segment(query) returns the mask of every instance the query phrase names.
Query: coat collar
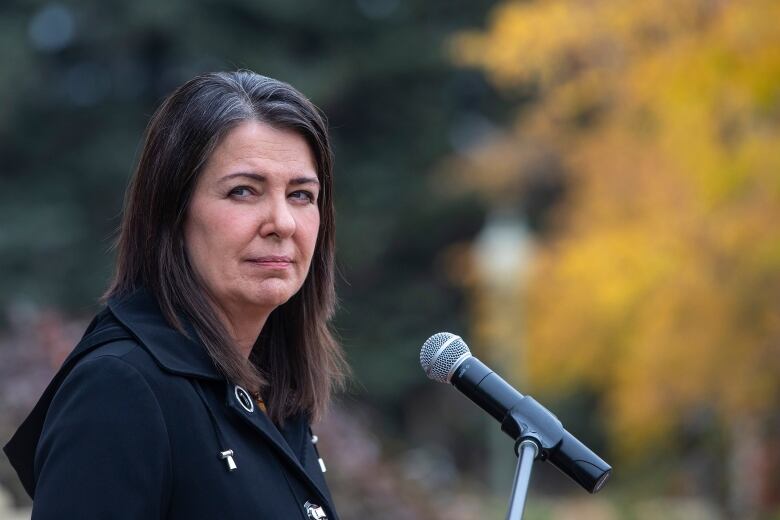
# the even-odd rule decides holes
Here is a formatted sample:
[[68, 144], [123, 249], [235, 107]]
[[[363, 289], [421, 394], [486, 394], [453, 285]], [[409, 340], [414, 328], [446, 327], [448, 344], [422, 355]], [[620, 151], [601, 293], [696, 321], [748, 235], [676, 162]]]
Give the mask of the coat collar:
[[190, 337], [185, 336], [170, 326], [166, 321], [153, 295], [147, 290], [142, 288], [126, 296], [108, 299], [108, 307], [113, 315], [129, 330], [164, 369], [175, 374], [217, 380], [221, 380], [225, 377], [219, 373], [213, 361], [187, 320], [182, 320]]

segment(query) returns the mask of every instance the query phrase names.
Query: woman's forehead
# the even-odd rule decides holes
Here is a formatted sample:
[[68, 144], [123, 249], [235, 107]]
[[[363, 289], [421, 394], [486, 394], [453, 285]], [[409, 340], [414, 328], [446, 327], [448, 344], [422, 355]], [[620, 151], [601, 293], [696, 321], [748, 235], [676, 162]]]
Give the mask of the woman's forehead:
[[291, 178], [317, 178], [317, 171], [312, 151], [304, 137], [293, 131], [275, 128], [267, 124], [254, 121], [247, 121], [230, 130], [216, 147], [206, 163], [205, 173], [221, 177], [238, 173], [247, 173], [265, 177], [282, 175]]

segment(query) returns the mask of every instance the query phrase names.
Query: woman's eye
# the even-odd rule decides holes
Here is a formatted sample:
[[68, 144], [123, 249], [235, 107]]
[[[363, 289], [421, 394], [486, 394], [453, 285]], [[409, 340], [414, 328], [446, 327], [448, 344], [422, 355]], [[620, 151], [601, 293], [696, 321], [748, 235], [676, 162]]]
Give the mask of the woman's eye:
[[300, 190], [293, 192], [290, 196], [295, 199], [307, 201], [310, 203], [316, 202], [316, 197], [312, 192], [304, 190]]
[[229, 193], [230, 196], [246, 197], [252, 194], [251, 189], [245, 186], [240, 186], [233, 188]]

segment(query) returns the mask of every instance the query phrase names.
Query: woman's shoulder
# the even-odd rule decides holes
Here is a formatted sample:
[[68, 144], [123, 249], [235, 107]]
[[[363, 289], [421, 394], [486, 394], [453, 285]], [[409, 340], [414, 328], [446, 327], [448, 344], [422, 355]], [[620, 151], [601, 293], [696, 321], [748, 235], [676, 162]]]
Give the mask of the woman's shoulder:
[[70, 378], [74, 372], [83, 373], [83, 372], [124, 370], [133, 372], [146, 377], [152, 377], [161, 372], [160, 368], [152, 356], [135, 334], [117, 319], [109, 309], [105, 308], [92, 321], [81, 340], [66, 359], [51, 383], [55, 383], [59, 380], [60, 385]]
[[[99, 424], [102, 430], [111, 432], [105, 439], [113, 438], [134, 424], [145, 424], [148, 431], [155, 429], [164, 430], [161, 420], [154, 420], [155, 415], [161, 419], [155, 393], [149, 382], [160, 372], [149, 354], [145, 353], [133, 335], [113, 319], [107, 311], [102, 311], [91, 323], [84, 336], [64, 362], [47, 387], [31, 412], [4, 448], [5, 452], [31, 497], [35, 494], [37, 477], [53, 446], [74, 444], [86, 439], [84, 432], [94, 431], [90, 426]], [[89, 438], [89, 444], [95, 444], [98, 440]]]
[[112, 385], [114, 393], [119, 394], [128, 390], [127, 386], [120, 383], [122, 379], [130, 378], [144, 381], [148, 384], [153, 380], [165, 377], [165, 373], [155, 362], [153, 358], [141, 345], [138, 341], [132, 338], [126, 338], [112, 341], [92, 350], [77, 360], [63, 379], [61, 387], [75, 378], [82, 380], [82, 384], [86, 382], [103, 383]]
[[[42, 517], [75, 517], [75, 512], [83, 508], [74, 497], [83, 496], [83, 488], [91, 489], [104, 500], [97, 506], [103, 513], [129, 496], [144, 497], [144, 513], [135, 517], [149, 517], [161, 509], [171, 483], [170, 442], [167, 425], [153, 380], [159, 370], [133, 339], [118, 339], [100, 345], [79, 358], [67, 373], [48, 404], [34, 447], [27, 459], [18, 460], [24, 472], [28, 472], [26, 487], [36, 502], [36, 508]], [[141, 472], [146, 476], [142, 479], [135, 478]]]

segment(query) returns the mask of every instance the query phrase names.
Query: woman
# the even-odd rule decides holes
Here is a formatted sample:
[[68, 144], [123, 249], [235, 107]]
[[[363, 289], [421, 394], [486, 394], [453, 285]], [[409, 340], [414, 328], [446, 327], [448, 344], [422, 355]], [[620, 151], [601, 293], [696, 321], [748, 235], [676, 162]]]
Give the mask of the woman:
[[118, 244], [116, 275], [106, 295], [107, 306], [94, 320], [29, 417], [4, 449], [34, 501], [33, 518], [190, 519], [194, 518], [253, 519], [336, 518], [309, 423], [321, 415], [335, 386], [342, 382], [346, 369], [341, 350], [327, 327], [334, 310], [334, 233], [331, 153], [325, 122], [315, 107], [290, 85], [246, 71], [200, 75], [182, 86], [165, 100], [150, 122], [139, 164], [129, 187]]

